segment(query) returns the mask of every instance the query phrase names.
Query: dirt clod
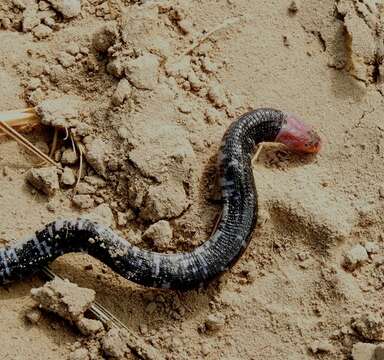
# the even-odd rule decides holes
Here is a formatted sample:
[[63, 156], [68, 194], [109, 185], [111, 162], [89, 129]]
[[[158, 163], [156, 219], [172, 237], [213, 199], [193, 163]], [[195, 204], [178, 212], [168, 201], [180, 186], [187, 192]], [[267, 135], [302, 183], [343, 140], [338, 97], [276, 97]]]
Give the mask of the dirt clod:
[[154, 245], [157, 249], [163, 249], [163, 250], [168, 248], [172, 239], [173, 234], [172, 229], [168, 221], [161, 220], [151, 225], [144, 233], [142, 237], [152, 241]]
[[353, 360], [374, 360], [375, 358], [375, 351], [376, 345], [368, 343], [362, 343], [360, 342], [353, 345], [352, 354], [352, 356]]
[[55, 313], [67, 320], [77, 321], [83, 317], [85, 312], [95, 300], [95, 291], [90, 289], [81, 288], [67, 280], [62, 280], [56, 277], [55, 279], [46, 283], [43, 287], [31, 289], [32, 298], [38, 303], [41, 308]]
[[315, 354], [320, 353], [334, 353], [335, 349], [333, 345], [328, 341], [324, 340], [316, 340], [318, 341], [314, 341], [310, 346], [310, 350]]
[[216, 314], [211, 314], [207, 316], [205, 323], [206, 328], [211, 331], [217, 331], [222, 330], [225, 324], [225, 318], [223, 314], [218, 313]]
[[56, 167], [47, 167], [43, 168], [37, 168], [29, 170], [26, 176], [27, 181], [34, 187], [49, 196], [53, 196], [59, 188], [59, 180], [57, 171]]
[[370, 313], [365, 313], [352, 320], [352, 327], [362, 336], [366, 339], [370, 340], [379, 341], [383, 341], [384, 330], [384, 326], [382, 318], [378, 314]]
[[77, 327], [83, 335], [88, 336], [93, 335], [104, 330], [104, 326], [103, 325], [100, 321], [91, 319], [83, 318], [82, 318], [75, 323]]
[[40, 310], [34, 308], [34, 309], [29, 309], [25, 315], [26, 319], [32, 324], [37, 324], [40, 320], [42, 315]]
[[76, 180], [74, 172], [71, 168], [67, 167], [64, 167], [63, 172], [61, 176], [61, 182], [62, 184], [67, 186], [71, 186], [75, 184]]
[[367, 251], [362, 245], [358, 244], [345, 253], [343, 265], [348, 270], [352, 271], [357, 268], [357, 266], [368, 260], [368, 255]]
[[128, 348], [126, 338], [125, 340], [124, 334], [114, 327], [113, 329], [109, 330], [102, 340], [102, 348], [105, 355], [117, 359], [121, 359], [125, 356], [130, 353], [130, 349]]
[[95, 50], [102, 53], [107, 51], [114, 43], [117, 37], [118, 33], [115, 24], [110, 23], [101, 27], [98, 31], [96, 31], [93, 37], [92, 43]]
[[109, 151], [109, 147], [103, 140], [99, 139], [95, 139], [86, 145], [86, 151], [85, 156], [88, 162], [93, 168], [100, 176], [106, 176], [106, 158]]
[[[163, 219], [168, 219], [179, 216], [187, 208], [189, 203], [184, 189], [182, 185], [177, 183], [165, 183], [160, 185], [154, 185], [150, 187], [144, 201], [143, 208], [140, 214], [141, 217], [152, 221], [157, 221]], [[172, 187], [172, 192], [166, 191]]]
[[71, 18], [75, 17], [79, 15], [81, 11], [81, 1], [79, 0], [48, 0], [52, 7], [60, 13], [65, 17], [67, 18]]
[[158, 81], [158, 75], [159, 61], [158, 57], [149, 53], [147, 53], [127, 63], [125, 71], [127, 78], [136, 88], [146, 90], [154, 90]]
[[88, 209], [94, 207], [95, 203], [93, 198], [89, 195], [74, 195], [72, 199], [73, 202], [78, 208], [83, 209]]
[[72, 352], [69, 356], [69, 360], [89, 360], [89, 351], [85, 348], [79, 348]]
[[127, 79], [123, 79], [119, 81], [119, 82], [115, 92], [114, 93], [112, 97], [112, 103], [117, 106], [123, 104], [125, 100], [127, 100], [130, 96], [132, 92], [132, 88]]

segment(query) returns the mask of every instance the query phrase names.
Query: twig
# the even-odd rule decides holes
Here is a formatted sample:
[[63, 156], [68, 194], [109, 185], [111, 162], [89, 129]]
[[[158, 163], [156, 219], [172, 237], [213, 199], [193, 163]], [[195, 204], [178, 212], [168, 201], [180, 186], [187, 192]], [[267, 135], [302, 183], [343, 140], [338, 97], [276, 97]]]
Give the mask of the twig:
[[84, 149], [82, 144], [76, 141], [75, 141], [79, 151], [79, 168], [77, 176], [77, 180], [75, 185], [73, 189], [74, 189], [75, 192], [78, 186], [80, 182], [82, 174], [83, 161], [83, 157]]
[[30, 151], [43, 160], [50, 163], [60, 169], [62, 168], [56, 163], [48, 156], [36, 147], [24, 137], [15, 130], [5, 122], [1, 121], [0, 122], [0, 128], [11, 137]]
[[222, 218], [223, 210], [221, 210], [219, 214], [218, 214], [216, 219], [215, 224], [211, 232], [211, 237], [213, 236], [217, 229], [220, 222]]
[[50, 157], [54, 157], [53, 156], [56, 150], [58, 137], [58, 129], [59, 128], [55, 127], [53, 138], [53, 139], [50, 152], [49, 155]]
[[[7, 123], [9, 126], [21, 128], [26, 127], [32, 127], [41, 123], [36, 113], [34, 108], [26, 108], [28, 109], [23, 109], [1, 112], [0, 113], [0, 121]], [[0, 136], [6, 135], [5, 132], [0, 130]]]
[[16, 113], [11, 113], [3, 114], [5, 113], [0, 113], [0, 121], [4, 121], [8, 123], [9, 125], [14, 126], [21, 126], [26, 124], [29, 125], [31, 124], [31, 120], [35, 123], [39, 123], [39, 121], [36, 115], [31, 113], [22, 113], [18, 112]]
[[225, 20], [224, 22], [208, 32], [198, 39], [197, 40], [196, 39], [194, 44], [183, 52], [182, 55], [183, 56], [190, 54], [191, 52], [199, 46], [214, 33], [226, 27], [234, 24], [240, 21], [240, 17], [235, 17], [237, 18], [233, 18]]
[[254, 164], [258, 159], [264, 146], [264, 143], [260, 143], [256, 152], [252, 159], [252, 164]]
[[[142, 340], [135, 334], [123, 323], [111, 313], [100, 304], [96, 302], [91, 306], [90, 311], [96, 318], [102, 322], [107, 326], [112, 325], [119, 329], [123, 329], [126, 331], [129, 344], [129, 346], [133, 352], [143, 360], [165, 360], [161, 353], [153, 347]], [[47, 267], [43, 267], [42, 272], [47, 278], [51, 280], [57, 277], [63, 279], [62, 277], [56, 274], [50, 269]]]
[[36, 108], [32, 107], [28, 108], [18, 109], [14, 110], [2, 111], [1, 114], [6, 114], [23, 113], [31, 113], [36, 114]]

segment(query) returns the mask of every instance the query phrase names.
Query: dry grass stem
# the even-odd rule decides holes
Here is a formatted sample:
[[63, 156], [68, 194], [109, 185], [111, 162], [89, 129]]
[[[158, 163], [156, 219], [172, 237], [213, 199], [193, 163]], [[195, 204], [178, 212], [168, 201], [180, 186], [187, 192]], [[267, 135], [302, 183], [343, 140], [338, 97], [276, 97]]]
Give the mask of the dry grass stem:
[[57, 164], [48, 156], [35, 146], [28, 140], [23, 136], [20, 134], [9, 125], [6, 122], [0, 121], [0, 129], [5, 133], [27, 149], [45, 162], [51, 163], [53, 165], [59, 168], [62, 168]]
[[264, 143], [260, 143], [255, 154], [252, 159], [252, 164], [253, 166], [255, 162], [256, 163], [259, 157], [264, 146]]
[[79, 168], [77, 176], [77, 180], [75, 185], [74, 187], [74, 191], [76, 191], [76, 189], [80, 182], [82, 176], [83, 158], [84, 149], [83, 145], [75, 140], [77, 146], [79, 151]]
[[53, 157], [53, 156], [55, 152], [57, 147], [58, 133], [58, 128], [55, 128], [54, 132], [53, 139], [49, 155], [49, 157]]
[[227, 27], [232, 25], [240, 21], [240, 17], [236, 17], [236, 18], [227, 19], [222, 23], [205, 34], [194, 42], [194, 44], [183, 52], [182, 56], [188, 55], [195, 49], [216, 32]]
[[[25, 128], [29, 129], [40, 124], [40, 121], [36, 113], [34, 108], [28, 108], [15, 110], [10, 111], [0, 112], [0, 122], [6, 123], [8, 125], [12, 127], [17, 128], [20, 130], [24, 130]], [[0, 137], [7, 135], [7, 134], [2, 127], [0, 130]]]

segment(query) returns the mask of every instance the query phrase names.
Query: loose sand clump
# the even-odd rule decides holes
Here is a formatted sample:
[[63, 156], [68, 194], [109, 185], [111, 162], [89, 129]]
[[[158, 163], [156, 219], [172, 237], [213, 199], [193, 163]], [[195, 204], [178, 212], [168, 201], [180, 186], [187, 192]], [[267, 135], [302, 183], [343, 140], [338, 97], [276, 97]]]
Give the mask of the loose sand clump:
[[71, 18], [75, 17], [79, 15], [81, 11], [81, 0], [48, 0], [52, 7], [60, 13], [65, 17], [67, 18]]
[[71, 283], [67, 280], [62, 280], [57, 278], [47, 283], [42, 287], [30, 290], [33, 298], [39, 305], [39, 307], [57, 314], [65, 319], [76, 322], [83, 318], [85, 313], [91, 306], [95, 299], [95, 291], [88, 289], [78, 287], [76, 284]]
[[58, 189], [59, 191], [59, 183], [58, 172], [56, 167], [48, 167], [46, 168], [40, 168], [32, 169], [28, 172], [26, 176], [27, 180], [31, 185], [44, 193], [49, 196], [53, 196]]
[[69, 97], [61, 97], [56, 99], [44, 101], [38, 104], [37, 108], [37, 112], [43, 124], [55, 127], [56, 126], [60, 127], [69, 128], [73, 126], [73, 124], [77, 122], [79, 117], [79, 105], [80, 99], [75, 97], [67, 96]]
[[166, 249], [169, 247], [172, 240], [173, 233], [172, 228], [169, 222], [164, 220], [160, 220], [149, 227], [143, 234], [143, 238], [151, 241], [155, 248], [162, 250]]

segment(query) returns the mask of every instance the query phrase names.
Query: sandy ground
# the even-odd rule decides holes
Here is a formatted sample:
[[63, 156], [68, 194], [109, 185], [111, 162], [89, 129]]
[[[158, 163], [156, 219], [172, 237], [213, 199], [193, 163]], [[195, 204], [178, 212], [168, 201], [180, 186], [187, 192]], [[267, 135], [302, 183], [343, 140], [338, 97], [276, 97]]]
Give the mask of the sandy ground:
[[[56, 218], [88, 214], [107, 223], [137, 245], [162, 251], [190, 250], [209, 236], [220, 209], [214, 200], [215, 157], [223, 132], [238, 115], [252, 108], [269, 106], [295, 113], [317, 128], [324, 140], [324, 148], [316, 158], [302, 158], [267, 145], [253, 168], [260, 199], [259, 224], [250, 247], [235, 267], [207, 289], [182, 293], [145, 289], [123, 279], [97, 261], [84, 255], [68, 254], [53, 262], [53, 270], [77, 284], [96, 290], [96, 299], [143, 339], [169, 359], [346, 359], [378, 359], [384, 330], [383, 319], [384, 244], [382, 235], [384, 190], [382, 182], [384, 141], [382, 67], [383, 50], [382, 5], [380, 1], [284, 1], [217, 0], [145, 2], [82, 0], [81, 13], [74, 1], [2, 0], [0, 6], [0, 110], [16, 109], [58, 99], [60, 107], [53, 111], [53, 119], [72, 127], [78, 141], [84, 145], [87, 158], [78, 194], [73, 193], [73, 177], [79, 169], [79, 160], [71, 154], [72, 144], [61, 135], [55, 158], [67, 167], [67, 176], [49, 196], [35, 189], [26, 181], [28, 171], [40, 162], [9, 138], [0, 137], [0, 241], [6, 245], [35, 231]], [[43, 284], [39, 276], [0, 288], [0, 359], [102, 359], [103, 354], [72, 353], [88, 341], [73, 325], [55, 315], [44, 313], [37, 324], [29, 324], [24, 315], [33, 305], [30, 290]], [[51, 125], [25, 135], [42, 150], [47, 152], [54, 136]], [[119, 357], [135, 359], [132, 354]]]

